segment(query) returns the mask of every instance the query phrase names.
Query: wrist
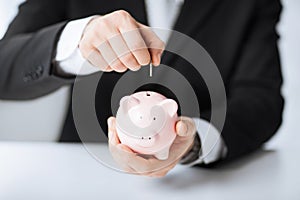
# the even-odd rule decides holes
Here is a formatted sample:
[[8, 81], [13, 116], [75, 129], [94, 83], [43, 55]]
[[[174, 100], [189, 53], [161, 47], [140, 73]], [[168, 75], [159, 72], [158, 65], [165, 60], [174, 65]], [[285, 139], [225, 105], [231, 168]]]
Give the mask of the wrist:
[[201, 143], [200, 138], [198, 134], [199, 133], [196, 133], [194, 139], [192, 146], [189, 151], [188, 150], [181, 159], [180, 162], [180, 164], [189, 164], [193, 162], [199, 158], [201, 153]]
[[[54, 74], [67, 78], [73, 77], [77, 75], [88, 75], [100, 70], [89, 64], [82, 56], [78, 47], [79, 43], [81, 40], [84, 30], [89, 22], [93, 19], [97, 17], [96, 15], [89, 17], [71, 21], [65, 26], [60, 35], [58, 42], [57, 41], [56, 53], [55, 57], [53, 61], [54, 65], [54, 69], [53, 70]], [[85, 66], [83, 69], [83, 65]]]

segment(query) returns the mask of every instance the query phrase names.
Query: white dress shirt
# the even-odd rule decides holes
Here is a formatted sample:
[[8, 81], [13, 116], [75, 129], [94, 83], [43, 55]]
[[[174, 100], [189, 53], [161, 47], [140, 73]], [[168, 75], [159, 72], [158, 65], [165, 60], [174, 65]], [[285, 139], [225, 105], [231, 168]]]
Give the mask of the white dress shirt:
[[[93, 16], [72, 21], [67, 24], [62, 33], [58, 42], [57, 49], [56, 60], [61, 71], [66, 74], [75, 75], [87, 75], [99, 71], [99, 69], [93, 66], [83, 58], [78, 47], [83, 31], [88, 22], [92, 19]], [[193, 118], [196, 124], [202, 147], [199, 159], [190, 164], [192, 165], [204, 162], [207, 164], [215, 161], [226, 155], [227, 149], [222, 139], [218, 130], [210, 123], [200, 118]], [[151, 27], [165, 29], [172, 29], [180, 12], [181, 7], [185, 0], [145, 0], [148, 19], [149, 24]], [[169, 35], [157, 33], [160, 38], [165, 42], [168, 42]], [[213, 129], [209, 133], [208, 134], [208, 129]], [[84, 64], [85, 68], [81, 69]]]

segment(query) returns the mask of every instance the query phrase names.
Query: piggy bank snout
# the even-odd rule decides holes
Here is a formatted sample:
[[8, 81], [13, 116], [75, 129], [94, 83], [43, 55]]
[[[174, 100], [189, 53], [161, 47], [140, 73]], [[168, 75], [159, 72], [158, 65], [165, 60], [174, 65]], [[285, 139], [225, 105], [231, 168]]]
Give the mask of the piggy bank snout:
[[154, 145], [155, 145], [156, 138], [154, 136], [151, 136], [147, 137], [140, 137], [138, 140], [138, 145], [144, 147], [150, 147]]

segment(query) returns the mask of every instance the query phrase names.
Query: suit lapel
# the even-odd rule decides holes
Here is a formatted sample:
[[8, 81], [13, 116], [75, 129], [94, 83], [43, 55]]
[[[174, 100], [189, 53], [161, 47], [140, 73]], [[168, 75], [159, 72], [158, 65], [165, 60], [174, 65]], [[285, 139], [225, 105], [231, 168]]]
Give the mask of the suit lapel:
[[181, 12], [174, 27], [174, 30], [184, 33], [188, 35], [193, 35], [190, 33], [192, 33], [201, 26], [214, 10], [215, 7], [220, 0], [185, 0], [185, 2], [182, 7]]
[[[215, 9], [219, 0], [185, 0], [184, 4], [182, 6], [181, 11], [176, 22], [174, 26], [174, 30], [185, 34], [191, 37], [193, 37], [198, 32], [205, 21], [211, 14]], [[171, 56], [169, 55], [171, 54], [166, 54], [162, 59], [164, 63], [168, 64], [173, 61], [177, 57]], [[170, 39], [169, 40], [168, 46], [175, 42], [178, 43], [178, 40], [171, 35]], [[183, 40], [181, 44], [176, 44], [176, 47], [181, 48], [185, 45]]]

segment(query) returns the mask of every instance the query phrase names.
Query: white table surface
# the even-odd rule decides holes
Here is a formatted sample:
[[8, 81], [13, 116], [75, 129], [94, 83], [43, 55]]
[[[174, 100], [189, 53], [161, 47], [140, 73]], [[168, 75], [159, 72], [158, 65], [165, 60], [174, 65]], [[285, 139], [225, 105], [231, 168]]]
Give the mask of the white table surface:
[[164, 178], [150, 178], [120, 173], [102, 165], [91, 156], [81, 144], [41, 143], [7, 142], [0, 142], [0, 199], [5, 200], [44, 199], [42, 200], [55, 199], [71, 200], [80, 199], [96, 200], [117, 199], [143, 200], [174, 199], [194, 199], [209, 200], [220, 199], [224, 200], [263, 199], [286, 199], [293, 200], [300, 199], [300, 175], [299, 148], [286, 145], [278, 149], [261, 151], [217, 169], [210, 169], [190, 168], [179, 165]]

